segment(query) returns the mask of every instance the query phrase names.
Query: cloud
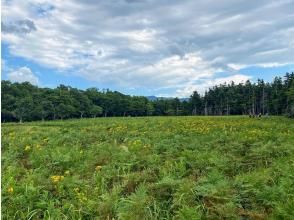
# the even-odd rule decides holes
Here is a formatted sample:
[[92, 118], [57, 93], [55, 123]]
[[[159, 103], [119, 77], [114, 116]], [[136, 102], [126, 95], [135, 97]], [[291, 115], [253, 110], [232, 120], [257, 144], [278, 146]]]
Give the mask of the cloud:
[[149, 87], [155, 84], [158, 88], [159, 86], [164, 87], [176, 87], [179, 85], [185, 84], [200, 79], [200, 78], [212, 76], [217, 70], [216, 68], [212, 68], [211, 64], [209, 62], [205, 61], [196, 53], [188, 53], [183, 56], [175, 55], [162, 59], [155, 63], [150, 65], [146, 65], [143, 67], [137, 70], [138, 74], [143, 78], [147, 79], [146, 84], [149, 80], [150, 84]]
[[194, 92], [192, 91], [197, 91], [202, 95], [204, 95], [205, 91], [207, 91], [207, 90], [215, 85], [226, 84], [233, 82], [236, 84], [243, 83], [247, 82], [246, 81], [251, 79], [251, 77], [243, 74], [234, 74], [236, 75], [232, 75], [225, 77], [221, 77], [211, 78], [213, 77], [202, 78], [193, 83], [189, 83], [187, 84], [182, 88], [177, 89], [175, 93], [169, 94], [161, 94], [161, 96], [166, 97], [172, 96], [173, 97], [188, 97]]
[[26, 34], [37, 30], [35, 25], [34, 22], [28, 19], [24, 20], [19, 20], [13, 23], [9, 23], [5, 24], [6, 23], [1, 22], [1, 26], [2, 32], [7, 33], [22, 33]]
[[[2, 4], [2, 40], [8, 44], [9, 50], [12, 55], [23, 57], [44, 66], [52, 68], [63, 73], [71, 73], [89, 80], [122, 88], [132, 87], [138, 89], [147, 88], [154, 92], [166, 88], [177, 90], [178, 95], [185, 94], [193, 88], [204, 88], [217, 82], [216, 72], [226, 72], [233, 76], [241, 76], [240, 69], [251, 66], [281, 66], [285, 64], [293, 64], [294, 50], [294, 0], [282, 0], [278, 1], [270, 0], [253, 1], [237, 0], [220, 0], [217, 4], [211, 0], [188, 1], [122, 0], [97, 1], [93, 0], [80, 1], [76, 0], [68, 1], [48, 0], [5, 0]], [[28, 33], [24, 35], [19, 33]], [[240, 78], [231, 78], [236, 80]]]
[[40, 82], [39, 81], [38, 77], [34, 75], [30, 68], [29, 68], [25, 66], [13, 71], [12, 71], [7, 74], [8, 79], [13, 82], [21, 82], [19, 83], [25, 82], [29, 82], [34, 85], [36, 85]]

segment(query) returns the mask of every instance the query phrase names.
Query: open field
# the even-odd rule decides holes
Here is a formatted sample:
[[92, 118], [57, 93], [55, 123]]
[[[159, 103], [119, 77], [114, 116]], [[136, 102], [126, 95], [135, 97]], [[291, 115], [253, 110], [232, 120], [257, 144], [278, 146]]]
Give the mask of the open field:
[[42, 219], [125, 219], [241, 219], [294, 219], [294, 121], [283, 117], [255, 119], [244, 117], [148, 117], [146, 118], [105, 118], [17, 124], [2, 124], [2, 219]]

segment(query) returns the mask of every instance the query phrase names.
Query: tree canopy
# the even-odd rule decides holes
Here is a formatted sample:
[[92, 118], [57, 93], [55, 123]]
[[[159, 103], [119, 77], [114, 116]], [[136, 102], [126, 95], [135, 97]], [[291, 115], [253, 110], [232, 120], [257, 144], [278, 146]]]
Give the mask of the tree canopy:
[[249, 82], [237, 84], [233, 83], [217, 85], [211, 88], [202, 96], [195, 90], [187, 100], [182, 101], [177, 98], [148, 100], [146, 97], [126, 95], [116, 91], [104, 90], [100, 90], [96, 88], [90, 88], [86, 90], [82, 90], [63, 85], [53, 89], [49, 88], [39, 88], [27, 82], [21, 83], [13, 83], [3, 80], [1, 82], [2, 98], [1, 103], [2, 105], [1, 110], [2, 122], [64, 119], [73, 118], [93, 117], [134, 116], [154, 116], [177, 115], [221, 115], [264, 114], [278, 115], [285, 114], [294, 118], [294, 72], [285, 74], [284, 78], [276, 77], [271, 83], [267, 83], [260, 79], [255, 83]]

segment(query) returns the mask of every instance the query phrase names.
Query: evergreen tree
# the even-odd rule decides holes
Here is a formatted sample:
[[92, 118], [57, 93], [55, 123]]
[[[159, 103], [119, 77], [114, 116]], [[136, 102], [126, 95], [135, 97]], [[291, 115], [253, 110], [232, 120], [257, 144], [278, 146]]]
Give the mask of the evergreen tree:
[[286, 114], [291, 117], [294, 117], [294, 73], [286, 73], [284, 80], [280, 77], [276, 77], [272, 83], [265, 83], [261, 78], [255, 83], [248, 81], [243, 84], [233, 84], [235, 83], [217, 85], [207, 90], [202, 97], [197, 91], [194, 91], [188, 100], [182, 101], [177, 98], [170, 99], [166, 98], [159, 98], [150, 102], [146, 97], [125, 95], [116, 91], [104, 90], [99, 90], [95, 88], [90, 88], [85, 91], [62, 85], [54, 89], [46, 88], [39, 88], [27, 82], [21, 83], [13, 83], [3, 80], [1, 84], [2, 97], [1, 104], [1, 114], [3, 122], [16, 121], [21, 121], [47, 120], [104, 116], [148, 116], [153, 115], [157, 116], [178, 115], [223, 115], [266, 114], [279, 115]]

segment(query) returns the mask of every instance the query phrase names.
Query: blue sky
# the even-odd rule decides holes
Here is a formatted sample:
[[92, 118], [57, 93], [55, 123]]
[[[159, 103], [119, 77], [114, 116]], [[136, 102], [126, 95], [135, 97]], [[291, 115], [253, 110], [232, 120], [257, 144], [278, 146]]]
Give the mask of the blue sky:
[[187, 97], [195, 90], [202, 93], [208, 88], [216, 84], [233, 81], [237, 83], [260, 78], [271, 82], [275, 76], [282, 76], [287, 72], [294, 71], [294, 0], [269, 1], [221, 0], [216, 4], [213, 0], [186, 1], [172, 0], [120, 0], [98, 1], [91, 0], [83, 1], [73, 0], [69, 1], [47, 0], [2, 0], [2, 54], [2, 79], [21, 82], [27, 81], [42, 87], [56, 87], [59, 83], [83, 89], [91, 87], [106, 88], [133, 95], [150, 95]]

